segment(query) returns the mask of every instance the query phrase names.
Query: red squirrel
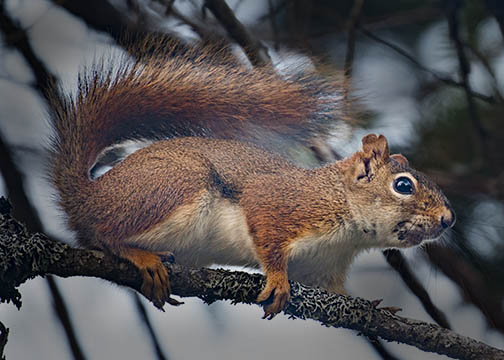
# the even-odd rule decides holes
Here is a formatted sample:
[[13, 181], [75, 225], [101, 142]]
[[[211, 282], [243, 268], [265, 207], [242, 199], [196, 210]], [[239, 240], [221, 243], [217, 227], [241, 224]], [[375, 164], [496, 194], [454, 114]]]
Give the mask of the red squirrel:
[[[54, 132], [50, 176], [59, 196], [59, 204], [67, 214], [69, 226], [74, 230], [81, 245], [105, 250], [131, 261], [143, 275], [142, 293], [160, 308], [166, 302], [177, 304], [170, 296], [168, 274], [159, 256], [172, 251], [177, 262], [196, 267], [218, 264], [260, 267], [266, 275], [266, 285], [256, 300], [264, 305], [265, 317], [270, 317], [282, 310], [289, 299], [289, 279], [343, 294], [347, 269], [359, 252], [372, 248], [406, 248], [437, 238], [455, 223], [455, 215], [448, 201], [439, 188], [423, 174], [410, 168], [404, 155], [390, 155], [385, 136], [367, 135], [362, 140], [362, 148], [349, 157], [314, 169], [300, 168], [281, 155], [263, 148], [264, 139], [285, 139], [305, 145], [317, 136], [326, 137], [332, 124], [345, 116], [338, 82], [307, 74], [293, 78], [279, 76], [270, 70], [239, 65], [210, 49], [201, 49], [175, 54], [165, 49], [169, 44], [150, 44], [148, 52], [139, 51], [137, 60], [122, 60], [119, 68], [102, 63], [80, 76], [79, 91], [75, 96], [55, 96], [52, 117]], [[155, 139], [152, 143], [128, 156], [109, 171], [94, 180], [90, 179], [90, 170], [104, 149], [128, 139]]]

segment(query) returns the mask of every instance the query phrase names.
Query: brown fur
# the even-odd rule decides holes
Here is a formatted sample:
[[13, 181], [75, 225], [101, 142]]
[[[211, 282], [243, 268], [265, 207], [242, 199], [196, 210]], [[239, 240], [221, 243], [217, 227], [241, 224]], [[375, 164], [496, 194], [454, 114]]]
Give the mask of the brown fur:
[[[137, 60], [117, 59], [110, 60], [120, 65], [97, 65], [80, 77], [79, 90], [75, 98], [54, 98], [53, 124], [55, 129], [54, 148], [51, 175], [55, 185], [61, 195], [61, 205], [69, 215], [72, 227], [79, 228], [81, 210], [80, 203], [86, 202], [93, 193], [95, 185], [90, 182], [88, 174], [99, 153], [106, 147], [126, 139], [134, 138], [171, 137], [189, 135], [234, 139], [259, 143], [267, 136], [277, 136], [296, 139], [303, 142], [314, 136], [324, 136], [328, 130], [328, 125], [344, 115], [340, 104], [327, 96], [337, 94], [340, 82], [321, 81], [313, 74], [307, 74], [294, 80], [284, 79], [265, 69], [248, 69], [229, 60], [227, 66], [224, 54], [216, 49], [197, 49], [185, 51], [183, 55], [172, 57], [171, 43], [157, 43], [148, 39], [137, 52], [141, 54]], [[87, 234], [80, 239], [86, 243]]]
[[[265, 316], [273, 315], [282, 309], [289, 297], [288, 275], [336, 291], [342, 291], [347, 266], [358, 251], [366, 248], [410, 246], [442, 234], [441, 224], [452, 226], [455, 219], [447, 201], [438, 188], [422, 175], [409, 168], [405, 157], [390, 155], [386, 139], [382, 136], [368, 135], [363, 140], [363, 149], [351, 157], [319, 169], [307, 170], [294, 166], [282, 157], [255, 146], [264, 136], [285, 137], [304, 143], [314, 136], [328, 134], [328, 124], [342, 114], [339, 102], [329, 95], [336, 91], [335, 84], [322, 82], [310, 76], [293, 80], [283, 79], [265, 70], [226, 65], [222, 58], [213, 60], [209, 52], [200, 50], [175, 57], [158, 49], [156, 53], [132, 63], [124, 62], [116, 75], [104, 66], [96, 68], [81, 79], [79, 92], [75, 99], [56, 99], [53, 120], [55, 131], [51, 176], [60, 196], [60, 202], [81, 244], [106, 249], [133, 262], [145, 277], [142, 292], [159, 306], [165, 301], [176, 303], [169, 296], [168, 276], [155, 252], [173, 250], [190, 264], [204, 265], [216, 259], [229, 259], [230, 264], [255, 263], [262, 266], [268, 281], [257, 301], [264, 301], [273, 296], [273, 302], [265, 307]], [[95, 181], [90, 180], [89, 171], [103, 149], [126, 138], [154, 136], [171, 138], [183, 135], [193, 136], [158, 141], [134, 153]], [[414, 195], [407, 197], [396, 195], [390, 187], [396, 174], [410, 175], [416, 186]], [[232, 225], [240, 227], [236, 241], [222, 231]], [[339, 251], [324, 255], [329, 248]], [[305, 263], [314, 270], [302, 270]], [[206, 241], [219, 249], [207, 248]]]

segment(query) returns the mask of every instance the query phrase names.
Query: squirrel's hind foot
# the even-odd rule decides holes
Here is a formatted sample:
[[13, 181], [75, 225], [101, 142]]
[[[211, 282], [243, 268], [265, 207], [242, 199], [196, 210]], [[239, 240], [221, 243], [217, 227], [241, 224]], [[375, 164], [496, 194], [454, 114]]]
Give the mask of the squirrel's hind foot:
[[290, 286], [288, 280], [287, 275], [283, 273], [277, 273], [273, 274], [267, 274], [266, 286], [258, 296], [257, 301], [259, 303], [267, 302], [272, 297], [272, 303], [263, 304], [264, 308], [264, 314], [263, 319], [267, 318], [270, 320], [278, 313], [283, 310], [290, 298]]
[[173, 254], [169, 252], [163, 252], [155, 253], [148, 251], [135, 248], [127, 248], [121, 250], [121, 257], [126, 258], [138, 268], [143, 278], [141, 289], [141, 293], [147, 298], [152, 301], [156, 307], [162, 310], [165, 303], [176, 306], [184, 303], [182, 303], [170, 297], [171, 290], [168, 272], [164, 266], [162, 261], [173, 262]]

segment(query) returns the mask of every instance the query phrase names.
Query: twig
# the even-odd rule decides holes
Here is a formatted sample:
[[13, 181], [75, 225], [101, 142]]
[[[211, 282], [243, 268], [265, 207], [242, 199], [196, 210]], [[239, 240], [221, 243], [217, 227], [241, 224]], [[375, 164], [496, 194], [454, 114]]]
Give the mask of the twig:
[[421, 7], [411, 8], [373, 17], [367, 17], [362, 20], [362, 24], [365, 25], [366, 29], [370, 31], [377, 31], [382, 29], [386, 29], [390, 30], [391, 28], [406, 25], [416, 24], [424, 22], [434, 21], [444, 14], [441, 7], [436, 7], [436, 4], [432, 2], [418, 2], [422, 5]]
[[30, 230], [34, 232], [42, 232], [43, 230], [41, 222], [35, 209], [30, 202], [26, 194], [24, 186], [24, 175], [20, 172], [13, 159], [9, 148], [4, 140], [3, 135], [0, 130], [0, 172], [4, 180], [5, 185], [10, 198], [12, 199], [14, 216], [24, 222], [28, 228]]
[[426, 290], [418, 280], [415, 274], [411, 270], [406, 260], [399, 251], [390, 249], [383, 251], [383, 253], [387, 261], [399, 274], [405, 283], [413, 293], [421, 302], [426, 311], [437, 324], [444, 328], [451, 329], [451, 327], [445, 315], [432, 301]]
[[139, 297], [138, 293], [134, 292], [133, 296], [137, 310], [140, 316], [140, 317], [147, 329], [153, 344], [158, 360], [168, 360], [168, 357], [164, 354], [161, 346], [157, 336], [148, 315], [144, 305]]
[[236, 17], [231, 9], [223, 0], [205, 0], [205, 7], [209, 9], [223, 26], [229, 34], [242, 48], [253, 66], [266, 66], [271, 64], [271, 60], [265, 48], [260, 43], [260, 42], [254, 39]]
[[271, 17], [276, 17], [281, 11], [285, 9], [288, 4], [291, 0], [282, 0], [277, 6], [272, 9], [270, 7], [270, 10], [273, 10], [265, 14], [260, 17], [259, 16], [258, 22], [262, 22], [265, 21]]
[[[179, 20], [183, 23], [189, 26], [201, 39], [205, 39], [209, 37], [210, 37], [210, 31], [204, 29], [198, 24], [187, 17], [181, 13], [174, 7], [172, 7], [171, 10], [170, 15]], [[216, 36], [213, 33], [212, 36]]]
[[182, 42], [178, 42], [173, 36], [156, 28], [152, 29], [148, 28], [151, 24], [145, 11], [141, 15], [145, 21], [134, 21], [129, 17], [114, 7], [109, 1], [97, 0], [50, 0], [56, 5], [63, 8], [73, 15], [84, 21], [87, 26], [94, 30], [108, 34], [114, 42], [121, 46], [124, 50], [129, 51], [132, 56], [138, 56], [137, 52], [131, 52], [133, 43], [144, 41], [146, 37], [154, 36], [160, 39], [170, 39], [178, 43], [177, 48], [181, 51], [186, 47]]
[[273, 39], [274, 49], [277, 50], [279, 49], [279, 43], [278, 28], [276, 20], [276, 16], [274, 15], [275, 9], [273, 0], [268, 0], [269, 14], [270, 25], [271, 25], [273, 35]]
[[384, 360], [398, 360], [398, 358], [393, 355], [384, 347], [383, 343], [376, 339], [372, 340], [370, 338], [369, 343], [380, 357]]
[[46, 279], [51, 291], [53, 302], [53, 308], [64, 329], [66, 335], [68, 340], [71, 351], [75, 360], [83, 360], [86, 358], [82, 351], [79, 343], [73, 326], [70, 319], [70, 315], [68, 312], [67, 307], [58, 287], [53, 276], [47, 274]]
[[[288, 30], [287, 34], [289, 46], [296, 48], [303, 52], [310, 54], [314, 54], [314, 50], [309, 40], [311, 38], [311, 23], [313, 19], [314, 8], [317, 8], [317, 2], [312, 1], [292, 0], [287, 3], [286, 15]], [[307, 35], [309, 31], [310, 35]]]
[[469, 116], [478, 135], [477, 141], [481, 156], [485, 156], [488, 152], [485, 145], [488, 134], [481, 123], [473, 96], [469, 81], [470, 65], [465, 53], [463, 44], [459, 35], [459, 27], [458, 12], [461, 2], [454, 0], [447, 0], [446, 2], [447, 8], [446, 8], [449, 30], [449, 35], [455, 46], [459, 65], [459, 72], [462, 80], [461, 84], [465, 92], [468, 105]]
[[166, 0], [166, 4], [165, 15], [166, 16], [170, 14], [173, 8], [173, 3], [174, 5], [175, 0]]
[[344, 93], [344, 98], [347, 99], [348, 97], [351, 85], [351, 79], [353, 68], [353, 62], [355, 50], [355, 30], [359, 22], [361, 17], [364, 0], [356, 0], [351, 11], [350, 16], [350, 20], [348, 21], [347, 30], [348, 35], [347, 46], [345, 57], [344, 70], [344, 85], [343, 89]]
[[492, 79], [492, 84], [493, 90], [497, 97], [499, 102], [504, 102], [504, 99], [499, 89], [497, 80], [496, 75], [493, 69], [485, 55], [479, 51], [476, 47], [469, 43], [464, 43], [464, 47], [468, 48], [472, 53], [480, 62], [486, 70]]
[[[358, 28], [360, 32], [371, 39], [388, 47], [399, 54], [407, 59], [421, 70], [426, 72], [432, 75], [436, 79], [448, 85], [456, 87], [465, 87], [462, 83], [456, 81], [450, 77], [446, 75], [441, 74], [428, 68], [422, 64], [412, 55], [407, 52], [403, 49], [398, 46], [391, 43], [377, 36], [360, 25], [359, 24]], [[485, 95], [471, 90], [469, 90], [472, 97], [477, 98], [491, 104], [498, 103], [494, 97]]]
[[132, 32], [131, 33], [133, 37], [140, 29], [136, 28], [134, 23], [121, 13], [121, 12], [111, 5], [109, 1], [97, 0], [72, 0], [70, 1], [52, 0], [53, 3], [65, 9], [72, 14], [83, 20], [90, 28], [100, 31], [108, 33], [117, 43], [121, 43], [124, 38], [124, 34]]
[[[379, 309], [371, 302], [363, 299], [330, 293], [318, 288], [311, 288], [291, 281], [291, 299], [283, 313], [293, 318], [306, 319], [310, 318], [330, 327], [341, 327], [356, 330], [368, 337], [400, 342], [414, 346], [422, 350], [446, 355], [453, 358], [468, 360], [484, 359], [488, 360], [503, 359], [504, 351], [432, 324], [398, 316], [384, 309]], [[11, 301], [21, 307], [21, 295], [17, 289], [20, 284], [36, 276], [51, 274], [63, 277], [78, 276], [88, 276], [97, 277], [139, 290], [142, 283], [142, 276], [136, 267], [127, 261], [99, 251], [72, 248], [65, 244], [53, 241], [40, 234], [30, 234], [8, 214], [9, 207], [5, 200], [0, 200], [0, 302]], [[210, 269], [193, 269], [178, 265], [165, 264], [169, 272], [173, 294], [184, 297], [197, 297], [208, 303], [220, 300], [231, 300], [235, 303], [254, 303], [266, 280], [263, 275]]]
[[0, 30], [5, 34], [5, 41], [7, 45], [16, 49], [21, 53], [33, 71], [35, 82], [34, 86], [42, 95], [47, 102], [50, 102], [48, 88], [56, 82], [56, 78], [53, 74], [49, 72], [45, 66], [35, 53], [27, 37], [25, 30], [8, 15], [6, 11], [4, 1], [0, 1]]

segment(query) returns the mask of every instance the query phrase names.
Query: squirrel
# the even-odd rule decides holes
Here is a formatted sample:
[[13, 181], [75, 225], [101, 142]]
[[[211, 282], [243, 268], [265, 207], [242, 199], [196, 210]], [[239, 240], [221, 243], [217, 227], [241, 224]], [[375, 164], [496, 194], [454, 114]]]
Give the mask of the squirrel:
[[[344, 118], [340, 83], [308, 74], [291, 77], [278, 75], [270, 70], [240, 65], [211, 48], [172, 53], [168, 44], [149, 44], [149, 51], [139, 51], [137, 59], [121, 60], [119, 67], [102, 62], [80, 76], [77, 94], [54, 96], [51, 120], [53, 129], [50, 177], [59, 195], [59, 204], [67, 215], [70, 228], [75, 231], [80, 245], [104, 250], [128, 260], [138, 268], [144, 278], [140, 291], [160, 309], [166, 303], [177, 305], [178, 301], [170, 297], [169, 276], [161, 261], [172, 253], [178, 263], [198, 267], [216, 264], [260, 267], [266, 276], [266, 284], [256, 300], [264, 305], [264, 317], [271, 318], [286, 306], [290, 291], [289, 279], [345, 294], [344, 284], [348, 268], [358, 253], [370, 248], [407, 248], [437, 238], [455, 223], [455, 213], [442, 191], [423, 174], [409, 167], [408, 160], [400, 154], [390, 155], [386, 137], [369, 134], [362, 139], [362, 148], [349, 157], [313, 169], [301, 168], [263, 144], [283, 138], [305, 146], [318, 136], [329, 136], [331, 124]], [[150, 144], [131, 154], [101, 176], [91, 180], [90, 171], [105, 148], [132, 139], [150, 139]]]

